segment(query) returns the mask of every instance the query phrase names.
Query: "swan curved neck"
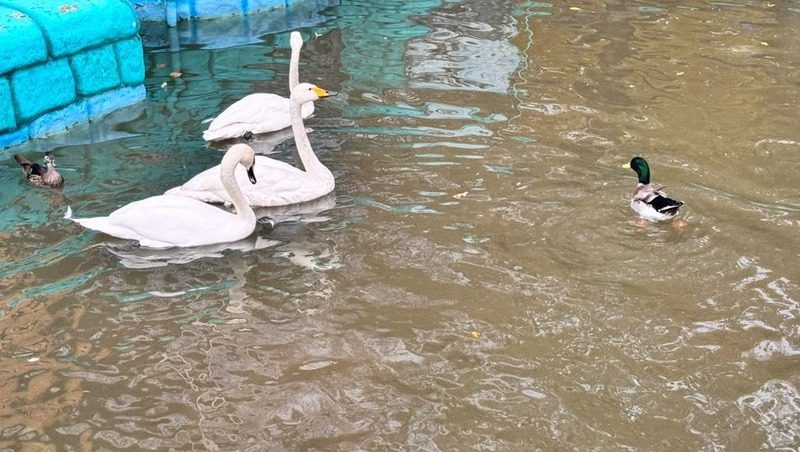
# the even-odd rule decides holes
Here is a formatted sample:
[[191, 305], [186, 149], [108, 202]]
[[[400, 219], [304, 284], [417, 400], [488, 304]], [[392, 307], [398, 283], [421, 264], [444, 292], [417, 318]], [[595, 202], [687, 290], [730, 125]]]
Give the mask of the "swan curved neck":
[[220, 176], [221, 182], [231, 201], [235, 209], [237, 218], [250, 220], [250, 218], [255, 219], [255, 214], [252, 208], [247, 202], [236, 180], [235, 173], [236, 166], [239, 165], [240, 153], [234, 152], [227, 152], [223, 158], [220, 169]]
[[291, 125], [298, 153], [306, 173], [316, 176], [327, 176], [331, 175], [330, 171], [321, 163], [313, 151], [303, 121], [301, 111], [301, 105], [294, 98], [290, 98], [290, 105]]

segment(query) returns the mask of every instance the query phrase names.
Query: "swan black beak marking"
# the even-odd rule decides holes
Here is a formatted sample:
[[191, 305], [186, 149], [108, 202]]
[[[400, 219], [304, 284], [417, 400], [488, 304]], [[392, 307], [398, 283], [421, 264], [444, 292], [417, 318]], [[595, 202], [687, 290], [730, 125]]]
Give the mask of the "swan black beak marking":
[[254, 167], [252, 166], [247, 169], [247, 174], [249, 179], [252, 184], [256, 184], [257, 182], [254, 172]]

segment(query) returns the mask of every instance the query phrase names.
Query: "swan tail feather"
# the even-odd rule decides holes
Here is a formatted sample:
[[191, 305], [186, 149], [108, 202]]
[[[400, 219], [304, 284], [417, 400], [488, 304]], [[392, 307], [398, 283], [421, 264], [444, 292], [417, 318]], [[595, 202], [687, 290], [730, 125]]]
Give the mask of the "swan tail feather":
[[73, 212], [71, 208], [71, 206], [67, 206], [67, 209], [65, 213], [63, 218], [65, 219], [72, 220], [73, 218]]

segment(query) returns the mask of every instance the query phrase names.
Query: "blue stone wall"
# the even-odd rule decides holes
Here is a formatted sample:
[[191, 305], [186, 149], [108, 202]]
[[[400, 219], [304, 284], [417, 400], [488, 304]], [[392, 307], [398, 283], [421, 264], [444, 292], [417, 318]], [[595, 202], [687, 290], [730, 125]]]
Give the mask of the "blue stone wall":
[[28, 140], [64, 130], [76, 124], [85, 122], [144, 99], [144, 60], [138, 20], [133, 5], [126, 0], [0, 0], [0, 149]]
[[171, 25], [175, 25], [174, 20], [198, 19], [218, 17], [233, 15], [243, 15], [280, 8], [286, 7], [291, 3], [297, 3], [299, 0], [136, 0], [137, 15], [143, 20], [165, 20]]

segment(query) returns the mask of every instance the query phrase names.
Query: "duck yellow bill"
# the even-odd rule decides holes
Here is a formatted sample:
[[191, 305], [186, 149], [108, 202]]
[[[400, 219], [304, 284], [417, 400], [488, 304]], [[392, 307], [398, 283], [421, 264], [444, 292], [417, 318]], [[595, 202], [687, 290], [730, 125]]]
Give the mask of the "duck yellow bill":
[[624, 163], [626, 164], [622, 165], [622, 168], [625, 168], [630, 169], [631, 168], [630, 163]]
[[325, 89], [319, 87], [315, 87], [313, 88], [312, 88], [314, 93], [319, 97], [321, 98], [330, 96], [332, 93]]

